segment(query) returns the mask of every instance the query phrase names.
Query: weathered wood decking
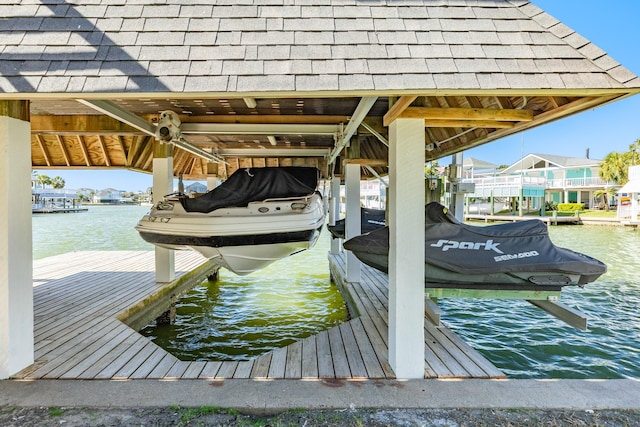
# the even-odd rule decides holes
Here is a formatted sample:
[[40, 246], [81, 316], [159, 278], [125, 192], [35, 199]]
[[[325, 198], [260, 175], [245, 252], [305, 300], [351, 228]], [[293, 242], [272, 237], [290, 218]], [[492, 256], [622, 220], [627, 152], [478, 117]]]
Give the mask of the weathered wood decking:
[[[244, 378], [395, 378], [387, 359], [387, 296], [385, 275], [364, 267], [362, 283], [346, 285], [360, 316], [338, 326], [249, 361], [181, 361], [118, 320], [132, 306], [161, 293], [169, 285], [154, 283], [154, 252], [77, 252], [34, 261], [35, 363], [13, 377], [25, 379], [104, 379], [181, 378], [185, 379]], [[446, 328], [437, 328], [425, 321], [425, 377], [505, 377], [500, 371]], [[203, 264], [204, 259], [193, 251], [176, 252], [176, 272], [179, 277]], [[329, 256], [333, 275], [339, 281], [345, 267], [341, 256]]]

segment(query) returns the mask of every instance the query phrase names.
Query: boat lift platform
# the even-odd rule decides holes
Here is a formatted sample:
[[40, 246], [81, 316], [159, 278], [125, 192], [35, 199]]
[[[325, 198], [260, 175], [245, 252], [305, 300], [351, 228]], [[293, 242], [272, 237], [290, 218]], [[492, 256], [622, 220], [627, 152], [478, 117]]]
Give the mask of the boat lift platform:
[[[169, 283], [155, 283], [153, 251], [92, 251], [69, 253], [34, 261], [35, 363], [14, 375], [13, 379], [200, 379], [217, 380], [243, 378], [260, 379], [394, 379], [395, 375], [387, 360], [387, 288], [384, 275], [372, 269], [363, 268], [363, 281], [357, 284], [344, 284], [344, 260], [342, 255], [330, 256], [329, 262], [333, 278], [341, 283], [345, 296], [358, 311], [349, 321], [313, 336], [247, 361], [182, 361], [136, 332], [128, 323], [140, 323], [135, 314], [151, 303], [169, 299], [190, 281], [198, 281], [210, 274], [209, 262], [194, 251], [176, 251], [176, 281]], [[502, 372], [445, 326], [438, 327], [425, 318], [425, 378], [506, 378]]]

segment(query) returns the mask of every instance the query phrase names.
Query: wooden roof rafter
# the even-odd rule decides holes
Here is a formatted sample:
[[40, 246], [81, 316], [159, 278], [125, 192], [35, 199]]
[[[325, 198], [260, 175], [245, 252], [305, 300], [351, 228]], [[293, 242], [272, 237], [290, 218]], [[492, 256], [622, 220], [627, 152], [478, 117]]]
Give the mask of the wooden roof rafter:
[[35, 137], [37, 141], [39, 147], [42, 153], [46, 163], [49, 168], [52, 164], [51, 159], [42, 136], [43, 135], [36, 134]]
[[69, 154], [67, 149], [65, 145], [63, 136], [59, 135], [56, 135], [56, 139], [58, 143], [60, 149], [65, 161], [66, 165], [67, 166], [71, 166], [71, 163]]
[[83, 155], [86, 165], [86, 166], [91, 167], [92, 163], [90, 158], [86, 144], [86, 142], [83, 136], [84, 135], [77, 135], [77, 139]]

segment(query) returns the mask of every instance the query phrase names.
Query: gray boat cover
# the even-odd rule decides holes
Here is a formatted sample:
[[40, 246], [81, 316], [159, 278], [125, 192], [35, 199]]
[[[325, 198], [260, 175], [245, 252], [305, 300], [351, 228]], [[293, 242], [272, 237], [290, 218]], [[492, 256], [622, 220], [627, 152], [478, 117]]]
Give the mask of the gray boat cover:
[[[514, 272], [553, 272], [569, 274], [600, 275], [606, 272], [606, 264], [583, 254], [555, 246], [549, 238], [547, 226], [541, 220], [531, 220], [487, 226], [473, 226], [458, 222], [442, 205], [433, 202], [425, 207], [425, 263], [444, 269], [465, 274], [484, 274]], [[344, 244], [344, 248], [353, 252], [357, 256], [359, 252], [382, 255], [388, 255], [389, 247], [389, 228], [387, 227], [348, 240]], [[389, 266], [387, 261], [383, 267]]]
[[186, 212], [193, 212], [208, 213], [220, 208], [229, 207], [245, 207], [251, 202], [277, 198], [303, 197], [314, 193], [318, 184], [319, 172], [317, 168], [311, 167], [266, 167], [264, 168], [255, 168], [239, 169], [220, 185], [207, 193], [195, 198], [184, 198], [180, 200]]

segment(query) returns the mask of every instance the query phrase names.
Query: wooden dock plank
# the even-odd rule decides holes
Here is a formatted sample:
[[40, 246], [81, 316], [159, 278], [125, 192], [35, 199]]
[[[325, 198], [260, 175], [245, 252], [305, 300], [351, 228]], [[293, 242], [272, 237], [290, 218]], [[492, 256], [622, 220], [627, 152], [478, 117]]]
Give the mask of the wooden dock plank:
[[339, 327], [334, 327], [328, 330], [328, 335], [335, 376], [337, 378], [350, 378], [351, 374], [344, 345]]
[[204, 379], [212, 379], [216, 378], [217, 373], [222, 365], [222, 361], [206, 361], [204, 367], [198, 377]]
[[184, 373], [183, 373], [181, 378], [186, 379], [195, 379], [199, 378], [205, 367], [207, 362], [203, 361], [191, 361], [188, 366]]
[[293, 379], [298, 379], [302, 377], [302, 351], [303, 341], [297, 341], [287, 347], [287, 355], [285, 369], [284, 378]]
[[271, 352], [257, 358], [253, 367], [251, 375], [251, 378], [259, 378], [263, 379], [268, 377], [269, 369], [273, 353]]
[[113, 374], [113, 379], [126, 379], [131, 378], [135, 371], [143, 365], [156, 350], [157, 350], [158, 346], [150, 341], [149, 341], [137, 352], [120, 368]]
[[319, 378], [318, 357], [316, 342], [316, 336], [311, 336], [306, 338], [302, 342], [302, 373], [301, 371], [302, 378]]
[[361, 355], [366, 372], [366, 376], [370, 378], [383, 378], [387, 376], [383, 370], [377, 355], [365, 330], [361, 318], [357, 318], [349, 322], [353, 332], [353, 336]]
[[223, 378], [228, 379], [233, 378], [234, 373], [238, 366], [239, 361], [223, 361], [215, 377], [217, 379]]
[[190, 366], [190, 362], [177, 360], [174, 364], [164, 377], [164, 378], [173, 379], [182, 378], [187, 370]]
[[272, 355], [268, 373], [268, 378], [285, 378], [286, 365], [287, 359], [287, 353], [288, 347], [283, 347], [272, 351]]
[[[155, 281], [153, 251], [84, 251], [34, 261], [34, 275], [35, 363], [13, 377], [30, 379], [45, 378], [117, 379], [156, 378], [160, 379], [299, 378], [395, 378], [388, 360], [388, 284], [386, 275], [363, 265], [361, 283], [341, 283], [355, 311], [354, 317], [345, 323], [248, 361], [181, 361], [115, 319], [119, 313], [161, 289]], [[425, 377], [477, 377], [504, 378], [504, 374], [450, 330], [425, 323]], [[176, 254], [176, 275], [180, 276], [206, 262], [199, 254], [179, 250]], [[331, 275], [337, 283], [344, 280], [344, 256], [329, 255]]]
[[335, 375], [328, 333], [327, 331], [323, 331], [316, 335], [316, 350], [318, 366], [318, 378], [335, 378]]
[[251, 374], [255, 362], [253, 359], [248, 361], [239, 361], [236, 369], [233, 375], [233, 378], [240, 379], [246, 379], [251, 378]]
[[344, 323], [339, 326], [341, 336], [348, 362], [350, 372], [352, 378], [367, 378], [367, 372], [364, 361], [353, 331], [351, 327], [351, 322]]

